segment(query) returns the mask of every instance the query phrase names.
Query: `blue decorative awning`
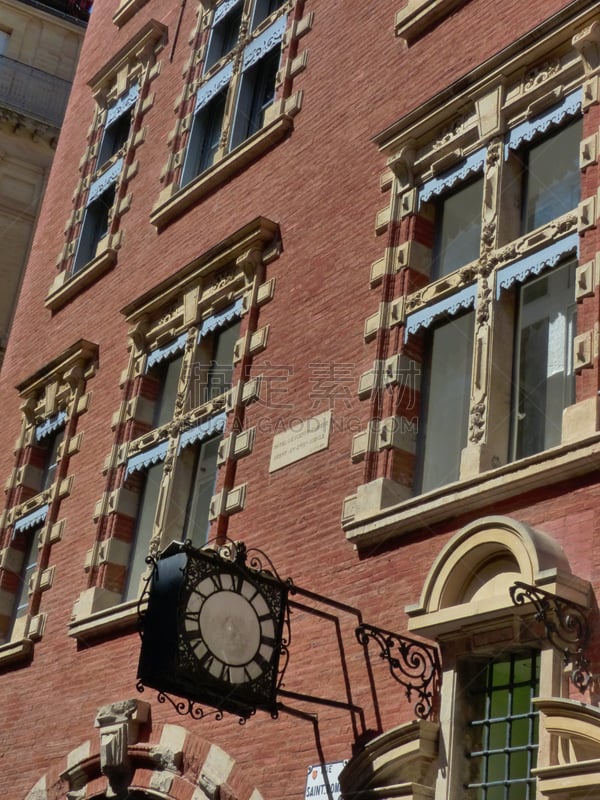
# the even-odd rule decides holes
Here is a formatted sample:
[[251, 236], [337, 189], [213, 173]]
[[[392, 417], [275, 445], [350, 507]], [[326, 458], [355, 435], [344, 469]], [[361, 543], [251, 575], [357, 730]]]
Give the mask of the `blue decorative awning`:
[[184, 350], [187, 338], [187, 333], [183, 333], [179, 337], [168, 344], [151, 352], [148, 356], [146, 364], [146, 372], [155, 365], [165, 360], [169, 359], [176, 354]]
[[198, 340], [209, 333], [224, 327], [234, 320], [241, 317], [243, 308], [243, 299], [239, 298], [236, 303], [220, 312], [205, 319], [203, 322], [199, 333]]
[[222, 89], [228, 85], [233, 73], [233, 62], [229, 62], [206, 82], [200, 86], [197, 92], [194, 113], [209, 103]]
[[564, 98], [559, 104], [546, 111], [527, 120], [513, 128], [507, 135], [505, 146], [505, 158], [509, 157], [509, 151], [517, 149], [522, 143], [532, 141], [535, 137], [546, 132], [553, 125], [558, 125], [567, 119], [576, 115], [581, 111], [582, 99], [582, 90], [578, 89]]
[[429, 201], [432, 197], [437, 196], [473, 175], [483, 170], [486, 157], [486, 149], [484, 146], [467, 157], [465, 161], [460, 162], [457, 166], [425, 182], [419, 189], [419, 203]]
[[19, 518], [13, 525], [13, 532], [14, 534], [38, 527], [40, 525], [45, 521], [48, 511], [50, 505], [47, 504]]
[[120, 97], [117, 100], [113, 105], [108, 108], [106, 116], [105, 127], [109, 126], [113, 122], [132, 107], [136, 102], [139, 96], [140, 89], [138, 84], [134, 84]]
[[118, 179], [122, 169], [123, 163], [123, 158], [121, 157], [114, 162], [111, 166], [91, 184], [88, 196], [87, 204], [88, 206], [93, 202]]
[[67, 414], [65, 411], [61, 411], [56, 414], [48, 418], [42, 423], [36, 426], [35, 431], [35, 438], [37, 442], [42, 441], [45, 437], [50, 435], [61, 428], [66, 424]]
[[405, 342], [409, 335], [414, 333], [420, 329], [428, 327], [439, 318], [448, 315], [454, 315], [473, 306], [475, 302], [477, 288], [476, 284], [472, 284], [453, 294], [439, 301], [419, 310], [414, 313], [407, 316], [404, 334]]
[[145, 469], [164, 460], [168, 449], [168, 441], [164, 441], [148, 449], [129, 458], [127, 464], [125, 478], [134, 473]]
[[219, 22], [233, 9], [241, 4], [242, 0], [223, 0], [216, 9], [214, 14], [213, 23], [213, 27]]
[[225, 427], [226, 419], [226, 414], [223, 413], [202, 422], [193, 428], [186, 431], [180, 436], [179, 451], [190, 445], [206, 440], [223, 431]]
[[496, 280], [496, 297], [499, 298], [502, 290], [509, 288], [515, 282], [522, 282], [534, 275], [538, 275], [545, 269], [554, 267], [567, 256], [578, 252], [579, 236], [576, 232], [564, 238], [553, 243], [542, 250], [524, 257], [498, 270]]
[[287, 26], [287, 16], [281, 16], [274, 22], [245, 48], [243, 56], [242, 71], [246, 70], [274, 48], [281, 42]]

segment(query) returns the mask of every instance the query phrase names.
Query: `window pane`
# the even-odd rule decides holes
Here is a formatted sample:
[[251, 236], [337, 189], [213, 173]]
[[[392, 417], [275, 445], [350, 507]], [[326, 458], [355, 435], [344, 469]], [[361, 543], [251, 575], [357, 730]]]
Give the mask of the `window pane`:
[[98, 244], [108, 231], [108, 223], [110, 212], [113, 206], [115, 197], [115, 185], [113, 184], [86, 208], [81, 229], [78, 245], [72, 272], [76, 272], [95, 257]]
[[441, 198], [437, 205], [435, 231], [433, 277], [438, 278], [447, 274], [479, 257], [480, 249], [483, 179], [481, 178]]
[[58, 449], [64, 437], [64, 428], [57, 431], [49, 437], [47, 441], [43, 442], [46, 448], [46, 459], [44, 472], [41, 486], [41, 490], [45, 490], [54, 482], [58, 461]]
[[271, 14], [276, 10], [282, 6], [285, 0], [256, 0], [256, 4], [251, 28], [254, 29]]
[[184, 529], [182, 535], [182, 540], [191, 539], [194, 545], [198, 547], [206, 543], [208, 538], [210, 501], [213, 495], [216, 482], [218, 449], [222, 437], [217, 437], [203, 443], [197, 450], [193, 476], [191, 483], [186, 513]]
[[519, 289], [519, 320], [517, 329], [515, 351], [515, 385], [513, 395], [513, 429], [512, 458], [522, 458], [559, 444], [561, 439], [563, 409], [574, 401], [574, 376], [572, 362], [572, 351], [576, 320], [575, 291], [575, 264], [566, 263], [542, 277], [534, 279]]
[[234, 347], [239, 336], [241, 323], [237, 323], [215, 333], [212, 359], [208, 379], [208, 394], [207, 399], [212, 399], [223, 394], [231, 388], [231, 384], [233, 367]]
[[15, 619], [20, 618], [27, 614], [29, 603], [29, 582], [37, 567], [38, 551], [40, 528], [22, 534], [28, 539], [23, 557], [22, 567], [19, 577], [19, 584], [16, 596], [15, 609]]
[[132, 109], [128, 109], [127, 111], [119, 116], [109, 125], [105, 128], [100, 148], [97, 164], [98, 167], [110, 158], [124, 145], [128, 138], [131, 125]]
[[425, 413], [421, 417], [420, 429], [421, 491], [427, 491], [455, 480], [459, 477], [461, 451], [466, 444], [467, 438], [474, 328], [474, 312], [469, 312], [435, 328], [430, 335], [430, 359], [427, 384]]
[[580, 198], [579, 146], [582, 136], [582, 121], [578, 120], [553, 135], [532, 146], [528, 152], [526, 160], [525, 186], [523, 207], [524, 211], [523, 230], [527, 232], [540, 226], [576, 207]]
[[161, 383], [161, 390], [156, 402], [153, 423], [153, 427], [159, 427], [172, 419], [174, 411], [183, 359], [183, 354], [158, 366], [157, 370], [153, 373]]
[[242, 79], [237, 108], [235, 114], [234, 129], [231, 142], [231, 148], [235, 147], [260, 129], [263, 125], [265, 112], [272, 103], [274, 98], [276, 76], [279, 65], [280, 55], [280, 48], [278, 47], [272, 50], [246, 71]]
[[139, 596], [140, 580], [146, 569], [145, 559], [148, 554], [156, 512], [163, 467], [161, 462], [150, 467], [147, 471], [144, 487], [140, 499], [137, 516], [136, 533], [133, 541], [126, 587], [124, 594], [124, 601], [134, 599]]
[[225, 55], [231, 51], [237, 42], [239, 36], [243, 7], [243, 3], [241, 1], [234, 7], [212, 28], [204, 68], [204, 73]]
[[196, 114], [192, 126], [182, 178], [182, 185], [186, 184], [213, 164], [219, 145], [222, 128], [226, 97], [226, 89], [216, 95], [202, 108]]

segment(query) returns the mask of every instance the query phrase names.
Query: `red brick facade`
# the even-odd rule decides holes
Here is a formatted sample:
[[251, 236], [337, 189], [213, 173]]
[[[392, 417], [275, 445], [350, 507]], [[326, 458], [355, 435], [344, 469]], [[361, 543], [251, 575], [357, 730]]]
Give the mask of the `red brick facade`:
[[[414, 719], [414, 701], [393, 678], [373, 642], [366, 652], [354, 636], [361, 621], [404, 635], [423, 636], [415, 603], [428, 620], [464, 602], [464, 619], [488, 607], [473, 583], [498, 556], [496, 551], [467, 569], [453, 601], [428, 602], [421, 592], [435, 560], [455, 535], [485, 518], [507, 519], [551, 537], [555, 560], [537, 550], [539, 587], [577, 601], [586, 594], [592, 634], [586, 652], [592, 673], [599, 671], [600, 640], [595, 599], [600, 588], [598, 353], [599, 297], [600, 17], [578, 0], [432, 2], [431, 19], [406, 34], [402, 0], [271, 3], [272, 25], [285, 18], [272, 115], [237, 148], [226, 149], [207, 172], [181, 185], [196, 96], [201, 97], [212, 4], [104, 0], [94, 6], [0, 378], [0, 471], [7, 488], [0, 538], [0, 611], [5, 639], [0, 648], [0, 795], [10, 800], [109, 797], [108, 786], [129, 786], [134, 798], [302, 799], [309, 766], [360, 758], [368, 741]], [[584, 95], [573, 115], [583, 117], [580, 202], [553, 234], [560, 245], [564, 231], [578, 239], [575, 392], [557, 444], [521, 459], [506, 457], [510, 424], [498, 419], [510, 403], [511, 369], [501, 382], [505, 353], [514, 348], [506, 293], [497, 295], [491, 278], [517, 258], [501, 254], [517, 238], [524, 258], [540, 251], [540, 243], [501, 231], [472, 273], [436, 290], [435, 303], [479, 280], [475, 308], [483, 308], [482, 281], [489, 278], [494, 329], [473, 359], [490, 360], [477, 435], [477, 379], [470, 405], [469, 442], [458, 479], [421, 495], [417, 489], [426, 389], [419, 381], [382, 376], [398, 353], [426, 376], [431, 318], [415, 333], [404, 335], [407, 322], [435, 301], [423, 295], [434, 282], [421, 263], [433, 247], [433, 213], [402, 199], [476, 151], [508, 136], [511, 128], [536, 119], [576, 90]], [[144, 358], [184, 334], [183, 365], [204, 322], [244, 298], [230, 397], [223, 434], [254, 432], [220, 453], [210, 536], [241, 540], [266, 552], [281, 576], [324, 598], [293, 596], [285, 690], [334, 703], [285, 697], [277, 720], [260, 711], [242, 726], [234, 716], [194, 720], [135, 687], [139, 641], [133, 599], [123, 604], [148, 460], [133, 475], [132, 459], [165, 440], [151, 412], [158, 389]], [[135, 85], [139, 90], [108, 225], [108, 246], [74, 274], [70, 271], [97, 189], [97, 149], [108, 110]], [[382, 777], [372, 759], [373, 787], [381, 786], [382, 795], [457, 800], [461, 779], [444, 777], [441, 741], [453, 735], [443, 698], [430, 724], [440, 725], [435, 754], [418, 769], [399, 755], [396, 771]], [[325, 447], [271, 470], [274, 441], [330, 409], [331, 427]], [[499, 626], [478, 618], [478, 640], [469, 625], [451, 636], [448, 622], [430, 622], [443, 664], [442, 694], [449, 689], [449, 667], [472, 640], [489, 656], [494, 646], [480, 637]], [[10, 611], [24, 563], [14, 531], [41, 525], [42, 539], [20, 630]], [[57, 476], [46, 489], [21, 468], [43, 464], [44, 424], [59, 426], [62, 412], [67, 419]], [[580, 695], [556, 666], [554, 697], [577, 699], [597, 714], [597, 683]], [[539, 768], [556, 767], [553, 733], [549, 722], [540, 741]], [[103, 723], [98, 710], [131, 698], [148, 704]], [[494, 86], [502, 86], [498, 128], [481, 122]], [[105, 742], [109, 724], [129, 730], [125, 751]], [[373, 422], [388, 419], [408, 426], [390, 443]], [[369, 788], [368, 769], [346, 778], [346, 795]], [[546, 773], [539, 778], [539, 797], [588, 797], [568, 792], [552, 795]], [[498, 569], [524, 581], [523, 560]], [[153, 531], [156, 548], [174, 538], [167, 530]], [[179, 491], [173, 481], [162, 486], [174, 505]], [[553, 650], [539, 630], [532, 638], [544, 652]], [[503, 177], [498, 184], [498, 197], [509, 192], [508, 167]], [[516, 96], [533, 68], [542, 76]], [[504, 424], [501, 457], [494, 431]], [[419, 245], [403, 263], [406, 242]], [[532, 554], [538, 540], [522, 533]], [[600, 754], [600, 733], [588, 746]], [[437, 136], [439, 157], [430, 154]]]

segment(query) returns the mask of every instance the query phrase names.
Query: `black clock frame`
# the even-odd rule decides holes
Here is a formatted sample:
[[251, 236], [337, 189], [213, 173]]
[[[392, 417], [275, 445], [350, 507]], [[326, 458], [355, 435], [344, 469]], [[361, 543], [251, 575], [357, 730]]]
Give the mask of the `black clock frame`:
[[[216, 548], [196, 549], [189, 543], [172, 542], [153, 564], [153, 569], [140, 604], [140, 631], [142, 642], [138, 671], [138, 688], [151, 687], [159, 691], [159, 700], [170, 700], [180, 713], [189, 713], [198, 718], [205, 715], [195, 704], [211, 706], [221, 716], [223, 712], [236, 713], [243, 721], [261, 709], [277, 717], [277, 693], [287, 664], [289, 637], [289, 616], [288, 595], [290, 584], [281, 580], [273, 571], [264, 569], [260, 551], [255, 551], [248, 564], [248, 554], [243, 543], [232, 543]], [[229, 575], [233, 579], [226, 581], [229, 591], [248, 583], [259, 592], [268, 607], [274, 630], [270, 659], [261, 659], [261, 675], [241, 683], [232, 683], [227, 678], [226, 669], [221, 676], [213, 675], [194, 651], [202, 637], [200, 632], [191, 639], [185, 625], [187, 602], [198, 585], [208, 577]], [[170, 694], [186, 699], [185, 703], [172, 701]], [[221, 578], [215, 577], [215, 586], [221, 585]]]

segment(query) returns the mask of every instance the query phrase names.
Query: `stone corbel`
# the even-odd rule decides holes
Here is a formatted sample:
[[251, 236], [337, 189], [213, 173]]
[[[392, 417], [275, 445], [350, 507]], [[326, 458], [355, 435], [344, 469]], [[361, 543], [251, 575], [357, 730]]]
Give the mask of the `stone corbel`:
[[595, 21], [578, 33], [573, 36], [572, 43], [574, 47], [579, 53], [583, 63], [586, 76], [590, 76], [598, 71], [600, 67], [600, 22]]
[[131, 774], [131, 766], [128, 754], [128, 747], [136, 743], [138, 739], [139, 726], [148, 720], [150, 707], [148, 703], [134, 699], [130, 699], [110, 704], [100, 708], [95, 719], [95, 727], [99, 728], [100, 740], [100, 756], [101, 770], [108, 780], [109, 788], [105, 797], [123, 798], [127, 797]]

